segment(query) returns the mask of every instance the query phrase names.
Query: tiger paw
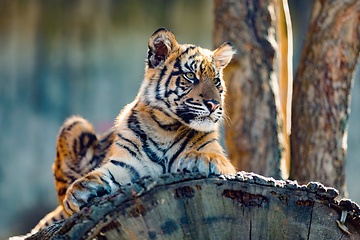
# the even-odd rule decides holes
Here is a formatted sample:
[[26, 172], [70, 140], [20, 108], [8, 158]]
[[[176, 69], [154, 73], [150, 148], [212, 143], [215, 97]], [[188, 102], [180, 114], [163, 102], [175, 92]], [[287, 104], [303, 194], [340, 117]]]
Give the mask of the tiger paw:
[[94, 180], [95, 181], [91, 181], [84, 177], [77, 180], [71, 185], [67, 191], [63, 202], [63, 206], [66, 212], [71, 215], [78, 211], [94, 198], [100, 197], [110, 193], [108, 186], [103, 185], [99, 182]]
[[235, 169], [228, 159], [224, 156], [216, 153], [200, 152], [195, 150], [191, 150], [182, 154], [174, 165], [173, 170], [175, 172], [199, 172], [207, 174], [205, 175], [216, 174], [227, 174], [236, 173]]

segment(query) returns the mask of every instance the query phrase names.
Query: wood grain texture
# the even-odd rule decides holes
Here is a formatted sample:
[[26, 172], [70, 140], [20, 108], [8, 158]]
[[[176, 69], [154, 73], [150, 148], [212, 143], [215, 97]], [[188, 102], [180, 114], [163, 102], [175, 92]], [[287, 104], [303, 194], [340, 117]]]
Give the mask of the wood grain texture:
[[283, 119], [281, 112], [278, 81], [276, 70], [276, 52], [277, 44], [275, 40], [275, 6], [274, 1], [270, 0], [261, 1], [257, 0], [240, 1], [232, 0], [215, 0], [215, 7], [214, 45], [218, 46], [225, 41], [231, 41], [238, 52], [224, 71], [224, 77], [228, 89], [226, 100], [226, 112], [230, 120], [225, 123], [225, 138], [229, 156], [237, 170], [251, 171], [260, 174], [277, 178], [281, 178], [280, 165], [281, 159], [284, 158], [283, 145], [284, 140], [282, 131]]
[[350, 108], [350, 93], [353, 82], [353, 75], [358, 60], [360, 48], [360, 0], [342, 0], [326, 1], [318, 0], [314, 4], [309, 28], [302, 53], [299, 66], [294, 81], [292, 113], [291, 158], [290, 178], [303, 183], [309, 181], [318, 181], [338, 189], [341, 196], [346, 196], [345, 177], [345, 157], [347, 145], [347, 130]]
[[[27, 239], [206, 239], [360, 239], [360, 209], [356, 204], [350, 201], [338, 202], [334, 200], [338, 193], [334, 188], [327, 188], [320, 184], [316, 183], [300, 186], [295, 182], [289, 181], [278, 181], [250, 173], [240, 172], [235, 175], [205, 177], [198, 174], [169, 174], [156, 179], [146, 178], [135, 184], [125, 187], [114, 195], [96, 201], [68, 219], [43, 230]], [[336, 222], [340, 217], [342, 211], [347, 211], [353, 215], [346, 219], [345, 224], [351, 234], [347, 234], [338, 227]]]

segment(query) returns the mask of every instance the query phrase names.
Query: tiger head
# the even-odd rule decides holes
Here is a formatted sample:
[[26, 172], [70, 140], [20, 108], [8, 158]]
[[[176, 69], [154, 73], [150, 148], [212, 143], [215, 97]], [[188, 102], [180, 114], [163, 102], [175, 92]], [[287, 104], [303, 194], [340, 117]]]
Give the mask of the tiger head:
[[222, 71], [230, 61], [234, 53], [232, 45], [228, 42], [223, 44], [217, 49], [212, 51], [188, 44], [179, 44], [172, 33], [166, 29], [158, 29], [151, 37], [149, 41], [149, 46], [145, 72], [145, 78], [141, 88], [139, 96], [142, 101], [149, 105], [161, 110], [169, 116], [194, 129], [201, 131], [211, 131], [217, 128], [219, 121], [223, 118], [224, 110], [224, 98], [226, 90], [222, 75]]

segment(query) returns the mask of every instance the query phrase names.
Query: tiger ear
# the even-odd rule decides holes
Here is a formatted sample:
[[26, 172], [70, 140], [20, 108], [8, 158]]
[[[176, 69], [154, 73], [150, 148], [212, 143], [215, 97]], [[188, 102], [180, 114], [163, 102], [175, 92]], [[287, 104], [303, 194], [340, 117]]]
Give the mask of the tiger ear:
[[149, 46], [147, 59], [148, 67], [151, 68], [156, 67], [160, 65], [165, 64], [164, 63], [169, 55], [178, 48], [178, 44], [172, 32], [164, 28], [161, 28], [154, 32], [149, 41], [148, 48]]
[[235, 54], [235, 50], [230, 42], [225, 42], [218, 48], [214, 51], [214, 55], [213, 55], [217, 68], [221, 69], [227, 66], [230, 61], [232, 58], [233, 54]]

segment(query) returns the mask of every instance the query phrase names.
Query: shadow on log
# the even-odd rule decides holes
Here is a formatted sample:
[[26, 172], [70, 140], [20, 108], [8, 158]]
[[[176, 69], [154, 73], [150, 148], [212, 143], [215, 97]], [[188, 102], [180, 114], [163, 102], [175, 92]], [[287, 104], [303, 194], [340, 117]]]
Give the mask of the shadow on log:
[[235, 175], [205, 177], [199, 174], [168, 174], [156, 179], [146, 178], [135, 184], [126, 186], [119, 192], [96, 201], [68, 219], [55, 223], [47, 228], [26, 239], [360, 239], [360, 210], [358, 205], [348, 200], [337, 201], [333, 199], [338, 195], [338, 191], [313, 182], [302, 186], [292, 181], [279, 181], [251, 173], [240, 172]]

